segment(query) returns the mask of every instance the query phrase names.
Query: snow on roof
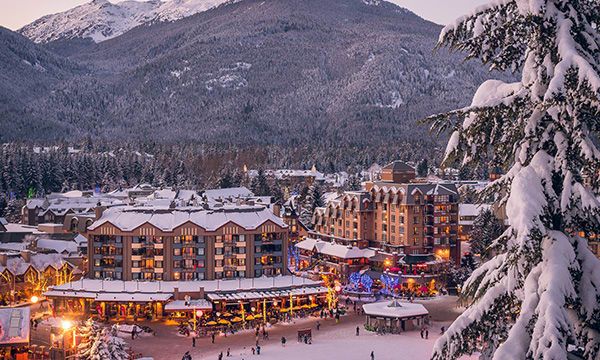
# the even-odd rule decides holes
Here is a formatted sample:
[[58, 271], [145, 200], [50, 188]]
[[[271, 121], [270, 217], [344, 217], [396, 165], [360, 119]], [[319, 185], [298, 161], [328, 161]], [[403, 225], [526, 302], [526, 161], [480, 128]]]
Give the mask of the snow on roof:
[[0, 334], [0, 345], [7, 345], [27, 343], [29, 342], [30, 324], [30, 307], [21, 307], [19, 308], [4, 308], [0, 309]]
[[76, 274], [77, 273], [81, 272], [72, 264], [65, 260], [61, 254], [38, 254], [32, 253], [30, 256], [30, 261], [26, 262], [20, 254], [16, 256], [12, 256], [7, 259], [7, 266], [5, 267], [0, 266], [0, 272], [7, 268], [13, 275], [21, 275], [25, 273], [30, 266], [31, 266], [38, 271], [44, 271], [48, 266], [52, 266], [55, 269], [59, 269], [66, 263], [70, 264]]
[[14, 251], [18, 251], [25, 250], [27, 246], [27, 244], [21, 242], [17, 243], [10, 242], [8, 243], [0, 243], [0, 250], [6, 251], [4, 250]]
[[214, 231], [230, 222], [247, 229], [255, 229], [268, 221], [272, 222], [283, 228], [288, 226], [271, 211], [263, 206], [253, 206], [241, 205], [239, 206], [224, 206], [219, 209], [209, 210], [199, 207], [184, 207], [171, 209], [165, 208], [141, 207], [115, 207], [107, 209], [99, 220], [93, 223], [88, 229], [93, 230], [106, 223], [110, 223], [124, 231], [131, 231], [144, 224], [148, 223], [163, 231], [169, 232], [189, 221], [209, 231]]
[[180, 199], [186, 201], [190, 201], [195, 197], [197, 196], [197, 192], [194, 190], [185, 190], [181, 189], [183, 190], [179, 190], [177, 194], [177, 199]]
[[158, 199], [167, 199], [171, 200], [175, 199], [177, 192], [169, 188], [164, 189], [156, 190], [152, 195], [148, 196], [149, 198]]
[[85, 236], [81, 234], [77, 234], [74, 239], [75, 243], [77, 243], [78, 246], [87, 245], [88, 241], [88, 240]]
[[179, 292], [188, 293], [201, 292], [202, 289], [206, 294], [223, 294], [231, 292], [248, 291], [273, 291], [309, 287], [321, 287], [321, 282], [295, 276], [284, 276], [268, 277], [264, 276], [259, 278], [243, 278], [224, 280], [180, 281], [132, 281], [85, 279], [50, 287], [50, 291], [44, 293], [45, 296], [56, 297], [78, 297], [95, 298], [101, 294], [107, 294], [108, 298], [116, 294], [124, 294], [124, 298], [129, 294], [150, 294], [158, 301], [158, 294], [165, 294], [171, 296], [176, 288]]
[[45, 234], [44, 232], [38, 231], [37, 227], [35, 226], [26, 225], [13, 223], [9, 223], [4, 225], [6, 229], [6, 232], [13, 233], [22, 233], [41, 234]]
[[42, 239], [38, 239], [36, 245], [38, 249], [43, 249], [55, 251], [57, 253], [61, 253], [65, 252], [70, 253], [68, 254], [77, 252], [78, 244], [74, 241], [68, 240]]
[[371, 303], [363, 305], [364, 313], [371, 316], [378, 316], [392, 318], [404, 318], [418, 316], [425, 316], [429, 314], [426, 308], [422, 304], [414, 303], [406, 303], [396, 300]]
[[211, 189], [205, 190], [203, 194], [210, 200], [219, 199], [232, 198], [247, 197], [251, 197], [255, 195], [249, 190], [245, 187], [233, 187], [235, 188]]
[[280, 169], [272, 171], [273, 176], [280, 179], [287, 177], [313, 177], [317, 180], [325, 180], [324, 174], [320, 172], [313, 168], [314, 169], [308, 170], [284, 169]]
[[346, 259], [365, 258], [369, 258], [375, 255], [376, 251], [369, 249], [363, 249], [353, 246], [348, 246], [331, 242], [328, 242], [316, 239], [309, 238], [296, 244], [296, 247], [306, 250], [312, 251], [314, 250], [319, 253], [339, 258]]

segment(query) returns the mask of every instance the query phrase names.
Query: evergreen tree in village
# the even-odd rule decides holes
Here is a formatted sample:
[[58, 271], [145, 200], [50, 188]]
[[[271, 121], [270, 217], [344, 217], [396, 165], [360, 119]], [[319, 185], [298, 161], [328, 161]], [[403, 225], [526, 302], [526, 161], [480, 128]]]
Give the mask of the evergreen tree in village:
[[520, 79], [512, 84], [490, 79], [480, 86], [470, 107], [429, 118], [438, 131], [453, 130], [446, 151], [446, 162], [461, 161], [463, 166], [474, 167], [485, 158], [505, 170], [505, 174], [485, 191], [496, 194], [499, 205], [505, 206], [509, 227], [495, 242], [497, 255], [477, 269], [464, 284], [463, 294], [471, 304], [436, 342], [432, 359], [454, 359], [480, 350], [483, 359], [567, 359], [567, 345], [572, 344], [581, 348], [585, 359], [600, 359], [600, 262], [587, 247], [586, 235], [600, 233], [600, 208], [597, 185], [587, 186], [584, 178], [600, 174], [600, 152], [594, 142], [600, 130], [600, 34], [600, 2], [588, 0], [498, 0], [444, 28], [439, 43], [467, 53], [469, 58], [479, 58], [493, 69], [520, 72]]
[[503, 231], [503, 224], [490, 209], [485, 209], [476, 217], [473, 223], [473, 228], [470, 235], [469, 245], [472, 253], [480, 255], [482, 260], [487, 260], [489, 257], [496, 239], [502, 235]]
[[88, 319], [84, 325], [80, 329], [80, 334], [82, 338], [82, 341], [78, 347], [77, 354], [79, 358], [87, 360], [125, 360], [130, 358], [130, 357], [127, 351], [127, 345], [124, 340], [111, 334], [109, 330], [100, 326], [90, 319]]
[[318, 183], [313, 183], [309, 188], [304, 200], [300, 216], [300, 219], [305, 226], [312, 228], [312, 217], [316, 208], [324, 206], [323, 195], [321, 188]]

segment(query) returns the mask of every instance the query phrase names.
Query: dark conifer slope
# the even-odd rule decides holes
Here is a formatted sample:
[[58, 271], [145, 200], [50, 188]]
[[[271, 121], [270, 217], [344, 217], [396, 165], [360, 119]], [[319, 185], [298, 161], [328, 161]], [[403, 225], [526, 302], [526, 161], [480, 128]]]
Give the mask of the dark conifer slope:
[[[41, 139], [96, 137], [120, 140], [131, 139], [243, 146], [273, 144], [285, 147], [396, 146], [410, 145], [415, 151], [432, 148], [432, 142], [425, 127], [415, 125], [416, 120], [431, 114], [466, 105], [478, 84], [488, 76], [487, 71], [474, 62], [456, 66], [462, 56], [433, 51], [440, 27], [390, 3], [355, 0], [243, 0], [177, 21], [140, 26], [116, 38], [96, 44], [76, 42], [69, 49], [69, 41], [45, 46], [68, 55], [70, 60], [94, 71], [92, 75], [79, 75], [61, 82], [25, 106], [29, 120], [39, 124], [52, 124], [52, 130], [32, 133], [14, 133], [15, 137], [30, 136]], [[13, 135], [0, 135], [5, 141]]]

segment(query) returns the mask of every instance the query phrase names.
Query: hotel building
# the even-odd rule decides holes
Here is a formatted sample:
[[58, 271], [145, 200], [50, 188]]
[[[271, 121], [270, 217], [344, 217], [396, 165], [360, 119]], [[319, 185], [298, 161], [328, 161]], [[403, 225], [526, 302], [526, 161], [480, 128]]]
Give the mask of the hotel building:
[[433, 254], [442, 259], [460, 263], [460, 243], [458, 239], [458, 210], [459, 196], [456, 186], [451, 183], [415, 183], [415, 169], [397, 160], [383, 168], [380, 181], [366, 182], [364, 191], [353, 191], [345, 192], [322, 208], [316, 210], [313, 219], [315, 231], [312, 235], [363, 248], [368, 246], [392, 253], [407, 254]]
[[88, 239], [89, 277], [96, 279], [135, 280], [162, 280], [166, 281], [250, 278], [265, 276], [287, 275], [286, 263], [288, 247], [288, 226], [266, 206], [252, 205], [222, 204], [210, 207], [204, 204], [200, 206], [170, 207], [136, 206], [115, 206], [104, 210], [88, 228], [87, 235]]

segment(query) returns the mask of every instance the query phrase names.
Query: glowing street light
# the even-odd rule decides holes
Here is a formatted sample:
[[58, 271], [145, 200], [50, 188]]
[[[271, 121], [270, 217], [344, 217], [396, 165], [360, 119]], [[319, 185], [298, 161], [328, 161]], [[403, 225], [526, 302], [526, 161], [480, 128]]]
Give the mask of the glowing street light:
[[62, 319], [61, 324], [62, 329], [66, 331], [72, 328], [73, 327], [73, 323], [69, 320], [63, 320]]
[[34, 296], [31, 297], [30, 300], [31, 303], [36, 304], [39, 300], [39, 298], [38, 297], [34, 295]]

